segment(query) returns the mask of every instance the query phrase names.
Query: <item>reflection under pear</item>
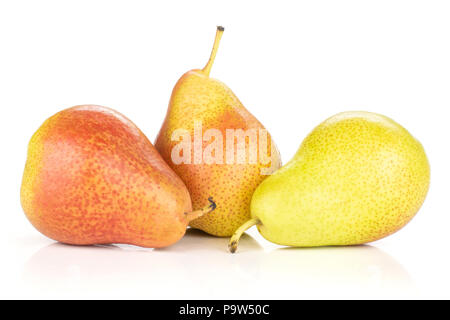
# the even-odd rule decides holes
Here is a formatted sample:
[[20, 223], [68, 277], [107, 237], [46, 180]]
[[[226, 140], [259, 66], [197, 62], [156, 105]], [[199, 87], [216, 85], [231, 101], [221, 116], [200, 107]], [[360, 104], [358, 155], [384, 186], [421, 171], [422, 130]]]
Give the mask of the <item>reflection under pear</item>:
[[251, 236], [247, 234], [242, 237], [238, 254], [233, 255], [227, 252], [227, 238], [215, 238], [195, 229], [188, 229], [186, 236], [173, 246], [161, 249], [148, 249], [124, 245], [92, 246], [79, 247], [57, 243], [41, 248], [29, 259], [24, 268], [22, 282], [24, 289], [43, 298], [53, 297], [68, 298], [82, 295], [88, 298], [206, 299], [246, 299], [308, 298], [319, 297], [343, 297], [342, 292], [351, 292], [356, 297], [364, 297], [382, 295], [404, 295], [414, 291], [411, 278], [406, 270], [393, 258], [374, 246], [311, 248], [279, 248], [269, 251]]
[[282, 248], [274, 250], [265, 256], [261, 268], [261, 274], [268, 287], [275, 284], [269, 282], [279, 282], [284, 284], [278, 295], [281, 298], [288, 298], [287, 292], [298, 291], [299, 298], [321, 297], [325, 296], [339, 298], [344, 298], [347, 294], [349, 298], [366, 297], [376, 297], [380, 295], [387, 297], [401, 296], [414, 294], [414, 287], [412, 279], [403, 266], [392, 257], [378, 248], [370, 245], [359, 245], [361, 246], [305, 248]]

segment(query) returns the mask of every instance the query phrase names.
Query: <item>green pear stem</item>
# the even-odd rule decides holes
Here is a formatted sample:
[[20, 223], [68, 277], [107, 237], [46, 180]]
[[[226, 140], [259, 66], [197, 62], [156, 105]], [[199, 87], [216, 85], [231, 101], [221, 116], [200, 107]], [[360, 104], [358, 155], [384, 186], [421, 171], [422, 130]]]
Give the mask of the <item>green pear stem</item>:
[[239, 227], [232, 236], [229, 242], [228, 248], [231, 253], [235, 253], [237, 249], [239, 241], [240, 238], [245, 231], [251, 227], [260, 223], [262, 222], [256, 217], [249, 220]]
[[194, 211], [187, 213], [185, 213], [186, 220], [189, 222], [198, 218], [202, 216], [215, 210], [217, 206], [212, 197], [209, 197], [208, 200], [210, 203], [209, 205], [199, 210]]
[[217, 53], [220, 41], [221, 38], [224, 30], [224, 27], [220, 26], [218, 26], [217, 29], [213, 47], [209, 60], [205, 67], [202, 70], [202, 71], [205, 75], [209, 77], [210, 72], [215, 59], [216, 53]]

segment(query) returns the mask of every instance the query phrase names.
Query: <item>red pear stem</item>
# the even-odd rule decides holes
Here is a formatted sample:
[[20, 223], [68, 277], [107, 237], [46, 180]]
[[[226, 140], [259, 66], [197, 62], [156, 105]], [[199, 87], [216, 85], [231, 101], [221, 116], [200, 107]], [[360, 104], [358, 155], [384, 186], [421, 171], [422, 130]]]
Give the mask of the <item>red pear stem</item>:
[[185, 216], [188, 222], [189, 222], [198, 218], [202, 216], [215, 210], [217, 206], [212, 197], [209, 197], [208, 200], [210, 203], [209, 205], [199, 210], [194, 211], [187, 213], [185, 213]]

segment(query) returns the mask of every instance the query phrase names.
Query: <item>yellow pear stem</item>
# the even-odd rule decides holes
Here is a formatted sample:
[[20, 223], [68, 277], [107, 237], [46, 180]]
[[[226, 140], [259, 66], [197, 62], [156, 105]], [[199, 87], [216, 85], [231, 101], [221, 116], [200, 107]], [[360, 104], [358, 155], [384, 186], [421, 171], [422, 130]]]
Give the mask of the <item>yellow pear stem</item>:
[[218, 26], [217, 29], [213, 47], [209, 60], [205, 67], [202, 70], [202, 71], [205, 75], [209, 77], [210, 72], [215, 59], [216, 54], [218, 50], [219, 45], [224, 29], [222, 26]]
[[194, 211], [187, 213], [185, 213], [185, 216], [188, 222], [189, 222], [198, 218], [202, 216], [215, 210], [217, 206], [216, 207], [216, 203], [213, 201], [212, 197], [209, 197], [208, 200], [210, 203], [209, 205], [199, 210]]
[[229, 242], [228, 248], [231, 253], [235, 253], [237, 249], [239, 241], [240, 238], [245, 231], [251, 227], [260, 223], [261, 221], [257, 218], [256, 217], [249, 220], [239, 227], [232, 236]]

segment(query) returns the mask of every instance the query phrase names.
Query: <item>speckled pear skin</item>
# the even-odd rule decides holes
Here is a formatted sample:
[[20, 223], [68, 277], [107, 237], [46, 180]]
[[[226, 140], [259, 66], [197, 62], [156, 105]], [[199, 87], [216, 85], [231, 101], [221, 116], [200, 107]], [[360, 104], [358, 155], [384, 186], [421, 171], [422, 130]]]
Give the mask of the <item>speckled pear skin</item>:
[[29, 144], [28, 153], [21, 190], [21, 203], [28, 219], [39, 231], [48, 237], [64, 243], [81, 245], [117, 243], [131, 244], [146, 247], [163, 247], [174, 243], [184, 235], [188, 222], [184, 214], [191, 211], [191, 200], [187, 189], [181, 180], [164, 161], [154, 147], [141, 131], [129, 120], [112, 109], [91, 105], [84, 105], [63, 110], [45, 121], [33, 136]]
[[366, 243], [380, 239], [394, 233], [410, 221], [419, 210], [426, 196], [429, 187], [430, 171], [428, 160], [421, 144], [396, 122], [384, 116], [367, 112], [346, 112], [335, 115], [318, 126], [308, 135], [291, 161], [263, 182], [255, 191], [251, 204], [252, 217], [258, 217], [261, 222], [258, 226], [260, 232], [267, 240], [283, 245], [305, 247], [336, 245], [353, 245]]
[[[261, 168], [269, 168], [270, 164], [255, 163], [237, 164], [205, 164], [174, 164], [171, 158], [172, 148], [179, 142], [170, 140], [175, 129], [183, 128], [190, 132], [193, 144], [194, 136], [194, 121], [201, 121], [204, 132], [210, 128], [218, 129], [224, 138], [224, 155], [226, 154], [225, 147], [226, 129], [264, 129], [263, 125], [246, 109], [232, 91], [223, 83], [204, 74], [202, 70], [191, 70], [181, 77], [173, 90], [165, 120], [155, 142], [155, 146], [166, 161], [185, 183], [190, 193], [194, 210], [204, 205], [204, 198], [211, 195], [217, 204], [216, 210], [191, 222], [189, 226], [199, 229], [216, 236], [230, 236], [239, 226], [250, 218], [250, 205], [252, 194], [256, 188], [268, 175], [261, 175]], [[282, 165], [278, 151], [268, 133], [268, 155], [273, 149], [274, 155], [272, 168], [277, 169]], [[204, 140], [202, 150], [211, 143]], [[194, 149], [192, 148], [192, 160], [194, 156]]]

